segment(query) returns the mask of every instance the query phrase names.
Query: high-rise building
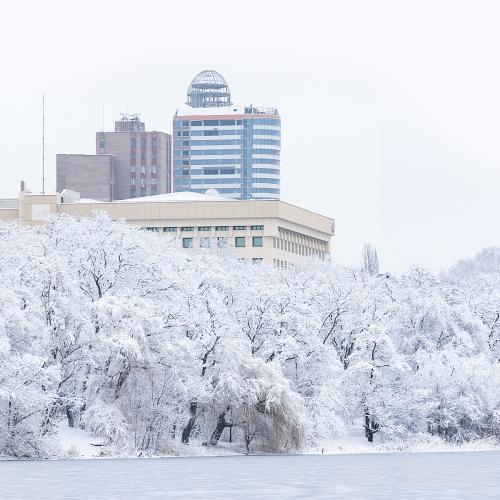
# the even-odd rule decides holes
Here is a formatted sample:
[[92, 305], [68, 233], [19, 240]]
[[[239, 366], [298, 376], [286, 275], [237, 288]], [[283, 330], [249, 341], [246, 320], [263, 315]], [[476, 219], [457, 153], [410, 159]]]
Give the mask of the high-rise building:
[[116, 157], [112, 155], [59, 154], [56, 154], [56, 181], [57, 191], [61, 192], [65, 189], [76, 191], [81, 194], [81, 197], [105, 202], [114, 201], [115, 195]]
[[161, 132], [145, 130], [145, 125], [140, 119], [138, 115], [122, 115], [121, 120], [115, 122], [115, 132], [96, 132], [96, 151], [98, 155], [109, 154], [116, 156], [115, 199], [119, 200], [137, 197], [167, 193], [171, 192], [171, 135]]
[[205, 70], [195, 76], [188, 89], [186, 106], [177, 110], [173, 120], [174, 143], [173, 150], [174, 173], [173, 184], [173, 191], [191, 191], [203, 193], [210, 189], [216, 189], [222, 196], [240, 199], [280, 199], [280, 175], [281, 121], [278, 111], [273, 108], [259, 108], [252, 105], [246, 106], [239, 106], [232, 103], [230, 89], [224, 78], [214, 70]]

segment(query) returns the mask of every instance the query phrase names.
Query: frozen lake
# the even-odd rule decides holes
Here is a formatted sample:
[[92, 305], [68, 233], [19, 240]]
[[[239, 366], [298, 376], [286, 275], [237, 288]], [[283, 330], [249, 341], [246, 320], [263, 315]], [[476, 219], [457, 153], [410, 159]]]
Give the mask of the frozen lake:
[[412, 453], [335, 455], [204, 457], [194, 458], [85, 460], [27, 462], [0, 462], [0, 496], [1, 500], [16, 499], [50, 500], [91, 499], [111, 500], [162, 498], [175, 499], [266, 499], [311, 498], [368, 499], [500, 499], [500, 452], [461, 452], [457, 453]]

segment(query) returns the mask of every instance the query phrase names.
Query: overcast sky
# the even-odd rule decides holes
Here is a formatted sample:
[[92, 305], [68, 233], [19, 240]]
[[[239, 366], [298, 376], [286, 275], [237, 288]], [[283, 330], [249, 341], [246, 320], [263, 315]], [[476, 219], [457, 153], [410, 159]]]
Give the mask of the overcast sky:
[[490, 1], [318, 1], [226, 0], [177, 2], [157, 1], [50, 1], [10, 2], [3, 6], [0, 20], [2, 117], [0, 135], [2, 155], [0, 197], [16, 197], [20, 178], [25, 179], [32, 192], [41, 191], [41, 92], [45, 92], [47, 192], [55, 190], [55, 153], [95, 153], [95, 132], [104, 126], [109, 131], [121, 112], [140, 112], [148, 130], [172, 131], [172, 114], [185, 100], [191, 77], [203, 69], [216, 69], [228, 80], [234, 103], [277, 107], [282, 117], [282, 199], [336, 219], [335, 256], [341, 263], [358, 263], [363, 240], [371, 242], [378, 250], [383, 269], [400, 271], [417, 262], [437, 271], [490, 245], [500, 245], [500, 2]]

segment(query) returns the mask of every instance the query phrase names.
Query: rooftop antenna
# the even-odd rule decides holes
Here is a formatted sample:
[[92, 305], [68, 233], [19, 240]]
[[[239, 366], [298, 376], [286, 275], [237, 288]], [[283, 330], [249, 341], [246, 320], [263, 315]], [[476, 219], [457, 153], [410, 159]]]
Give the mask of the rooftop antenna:
[[45, 194], [45, 118], [44, 93], [42, 93], [42, 194]]

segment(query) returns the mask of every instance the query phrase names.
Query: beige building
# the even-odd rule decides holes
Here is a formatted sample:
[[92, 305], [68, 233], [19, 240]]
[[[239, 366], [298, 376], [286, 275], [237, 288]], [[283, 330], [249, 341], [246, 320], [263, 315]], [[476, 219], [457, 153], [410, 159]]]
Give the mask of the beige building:
[[115, 199], [116, 165], [116, 157], [112, 155], [59, 154], [56, 154], [56, 188], [59, 193], [66, 189], [79, 192], [83, 198], [89, 198], [101, 201], [111, 201]]
[[207, 247], [215, 251], [222, 247], [230, 247], [238, 257], [257, 262], [261, 261], [280, 267], [286, 267], [299, 262], [310, 255], [323, 260], [329, 259], [331, 251], [331, 238], [334, 232], [334, 221], [329, 218], [278, 200], [229, 200], [215, 194], [175, 193], [111, 202], [90, 202], [79, 199], [78, 193], [66, 192], [61, 195], [34, 195], [22, 189], [17, 200], [0, 200], [0, 221], [19, 221], [30, 224], [44, 223], [51, 215], [63, 214], [79, 217], [87, 217], [97, 210], [105, 211], [113, 219], [122, 219], [134, 226], [166, 236], [174, 237], [179, 247], [191, 251]]

